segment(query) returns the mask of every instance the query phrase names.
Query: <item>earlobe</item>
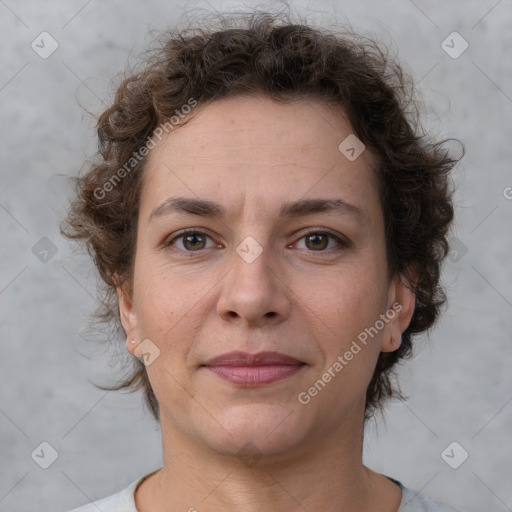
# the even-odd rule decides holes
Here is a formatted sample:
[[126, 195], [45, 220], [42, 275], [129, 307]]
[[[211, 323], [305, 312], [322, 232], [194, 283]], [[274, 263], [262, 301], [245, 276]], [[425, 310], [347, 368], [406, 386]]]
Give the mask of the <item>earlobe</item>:
[[394, 314], [394, 315], [387, 326], [387, 328], [383, 334], [383, 338], [381, 344], [381, 352], [394, 352], [400, 347], [402, 340], [402, 334], [400, 318], [401, 306], [398, 302], [395, 302], [392, 309], [388, 309], [388, 314]]
[[402, 337], [401, 334], [397, 337], [395, 337], [391, 336], [388, 344], [383, 344], [382, 351], [385, 352], [393, 352], [399, 349], [401, 345], [402, 341]]

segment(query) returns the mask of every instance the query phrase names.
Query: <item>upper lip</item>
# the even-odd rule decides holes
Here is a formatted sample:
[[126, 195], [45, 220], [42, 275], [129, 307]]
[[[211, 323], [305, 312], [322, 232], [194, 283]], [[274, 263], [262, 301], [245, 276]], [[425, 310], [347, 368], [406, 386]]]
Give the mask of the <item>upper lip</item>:
[[281, 365], [295, 365], [304, 364], [304, 363], [290, 356], [272, 351], [266, 351], [253, 354], [240, 351], [234, 351], [212, 358], [202, 365], [205, 366], [258, 366]]

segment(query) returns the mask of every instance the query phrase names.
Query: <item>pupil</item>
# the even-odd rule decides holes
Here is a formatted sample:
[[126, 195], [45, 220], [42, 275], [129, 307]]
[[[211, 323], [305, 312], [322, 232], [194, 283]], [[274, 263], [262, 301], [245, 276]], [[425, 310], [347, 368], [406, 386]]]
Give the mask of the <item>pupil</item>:
[[[312, 242], [314, 247], [319, 248], [317, 247], [325, 248], [325, 236], [323, 235], [310, 235], [309, 237], [309, 241]], [[323, 241], [322, 239], [323, 236]]]
[[200, 238], [199, 236], [194, 234], [195, 235], [190, 235], [186, 237], [186, 241], [193, 247], [197, 247], [198, 243], [200, 244]]

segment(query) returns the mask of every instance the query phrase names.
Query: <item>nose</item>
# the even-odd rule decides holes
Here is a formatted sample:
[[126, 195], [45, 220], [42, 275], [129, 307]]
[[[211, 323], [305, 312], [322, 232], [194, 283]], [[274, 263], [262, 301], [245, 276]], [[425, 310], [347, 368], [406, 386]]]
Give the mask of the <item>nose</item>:
[[232, 270], [225, 276], [217, 303], [218, 314], [225, 320], [231, 322], [240, 322], [245, 326], [262, 327], [270, 323], [275, 324], [282, 322], [289, 316], [291, 306], [289, 298], [289, 291], [285, 277], [279, 270], [280, 266], [274, 257], [271, 261], [267, 250], [263, 250], [254, 260], [245, 259], [236, 252], [233, 253]]

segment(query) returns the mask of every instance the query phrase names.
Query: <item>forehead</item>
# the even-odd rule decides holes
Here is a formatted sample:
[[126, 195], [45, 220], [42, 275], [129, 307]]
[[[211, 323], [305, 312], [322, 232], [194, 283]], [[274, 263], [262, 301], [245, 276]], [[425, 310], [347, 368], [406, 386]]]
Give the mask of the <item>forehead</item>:
[[291, 198], [298, 199], [306, 196], [339, 197], [340, 193], [346, 198], [361, 202], [378, 201], [372, 155], [366, 150], [355, 160], [348, 159], [338, 146], [349, 137], [354, 137], [352, 128], [341, 108], [333, 108], [320, 101], [303, 99], [287, 103], [279, 103], [263, 96], [242, 96], [214, 101], [210, 104], [198, 106], [186, 124], [170, 132], [149, 154], [144, 174], [141, 212], [172, 195], [183, 195], [222, 200], [235, 206], [238, 197], [243, 193], [244, 203], [252, 197], [260, 199], [260, 205]]

